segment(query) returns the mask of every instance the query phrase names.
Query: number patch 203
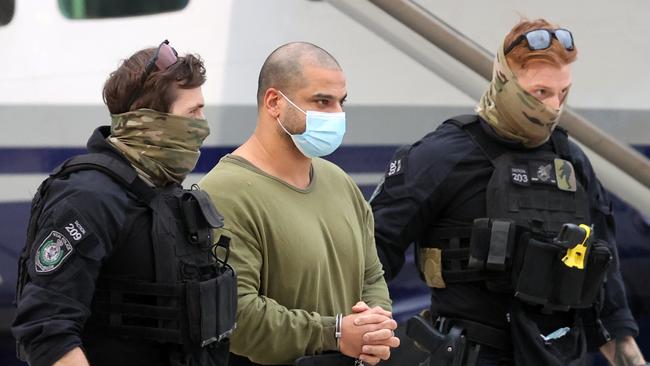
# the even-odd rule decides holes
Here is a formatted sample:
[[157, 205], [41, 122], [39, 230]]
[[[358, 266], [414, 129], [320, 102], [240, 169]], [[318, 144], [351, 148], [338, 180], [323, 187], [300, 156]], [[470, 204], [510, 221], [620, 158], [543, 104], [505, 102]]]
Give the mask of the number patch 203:
[[511, 168], [511, 181], [515, 184], [523, 186], [530, 186], [530, 180], [527, 167], [525, 166], [514, 166], [512, 167]]

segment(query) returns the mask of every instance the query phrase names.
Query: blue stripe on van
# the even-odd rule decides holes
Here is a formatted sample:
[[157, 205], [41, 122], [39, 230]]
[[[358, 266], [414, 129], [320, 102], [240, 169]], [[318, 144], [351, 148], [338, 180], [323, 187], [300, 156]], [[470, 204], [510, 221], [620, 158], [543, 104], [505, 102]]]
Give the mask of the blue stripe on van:
[[[57, 147], [44, 147], [42, 148], [0, 148], [0, 174], [48, 173], [66, 159], [72, 156], [85, 153], [85, 148]], [[384, 171], [388, 162], [399, 145], [364, 145], [362, 146], [343, 146], [325, 158], [336, 164], [349, 173], [380, 172]], [[234, 146], [226, 147], [203, 147], [201, 156], [194, 171], [196, 173], [207, 173], [218, 161], [224, 155], [234, 150]], [[650, 158], [650, 145], [637, 145], [633, 147], [646, 156]]]
[[85, 148], [42, 148], [0, 148], [0, 174], [48, 173], [64, 160], [75, 155], [82, 154], [86, 151]]
[[[85, 148], [55, 147], [46, 147], [42, 148], [0, 148], [0, 174], [48, 173], [67, 158], [86, 152]], [[350, 173], [369, 172], [383, 172], [387, 163], [398, 146], [394, 145], [372, 145], [370, 146], [343, 146], [326, 158]], [[222, 156], [234, 150], [234, 146], [228, 147], [206, 147], [202, 149], [202, 153], [194, 173], [206, 173], [213, 167]]]

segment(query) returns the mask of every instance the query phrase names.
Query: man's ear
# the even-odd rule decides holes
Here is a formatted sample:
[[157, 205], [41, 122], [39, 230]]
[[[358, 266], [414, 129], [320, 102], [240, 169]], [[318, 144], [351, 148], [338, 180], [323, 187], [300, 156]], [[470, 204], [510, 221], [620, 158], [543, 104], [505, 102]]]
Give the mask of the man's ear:
[[282, 98], [277, 89], [273, 88], [268, 88], [265, 93], [263, 98], [264, 108], [273, 118], [278, 118], [280, 114], [281, 103], [280, 101]]

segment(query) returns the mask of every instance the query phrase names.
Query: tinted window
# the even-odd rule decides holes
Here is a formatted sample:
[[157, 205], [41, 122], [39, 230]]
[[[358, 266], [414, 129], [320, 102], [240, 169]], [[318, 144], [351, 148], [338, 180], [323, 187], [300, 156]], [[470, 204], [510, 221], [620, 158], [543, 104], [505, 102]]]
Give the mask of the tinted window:
[[0, 26], [3, 26], [8, 24], [12, 19], [14, 14], [15, 6], [15, 0], [0, 0]]
[[123, 17], [154, 14], [180, 10], [187, 6], [189, 0], [90, 0], [58, 0], [59, 7], [64, 16], [70, 19], [87, 19], [102, 18]]

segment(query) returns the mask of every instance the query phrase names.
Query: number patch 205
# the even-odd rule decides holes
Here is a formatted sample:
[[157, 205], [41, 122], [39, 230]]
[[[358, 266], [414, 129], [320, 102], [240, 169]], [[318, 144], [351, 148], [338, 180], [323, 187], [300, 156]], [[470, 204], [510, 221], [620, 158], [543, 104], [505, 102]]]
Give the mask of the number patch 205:
[[511, 167], [511, 181], [515, 184], [524, 186], [528, 186], [530, 185], [530, 181], [527, 167], [523, 166], [515, 166]]
[[81, 232], [75, 227], [74, 223], [71, 223], [65, 226], [65, 228], [66, 230], [74, 240], [79, 241], [82, 237], [83, 236]]

